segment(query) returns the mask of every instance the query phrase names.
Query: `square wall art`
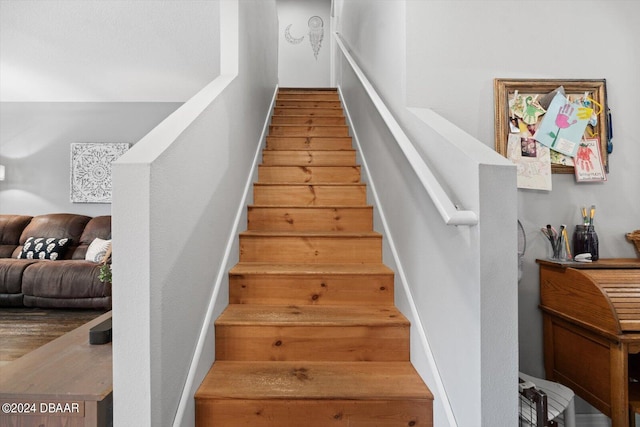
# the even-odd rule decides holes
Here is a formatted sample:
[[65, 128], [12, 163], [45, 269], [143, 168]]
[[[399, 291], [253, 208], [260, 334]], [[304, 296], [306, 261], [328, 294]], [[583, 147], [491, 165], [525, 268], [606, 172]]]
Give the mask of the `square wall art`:
[[70, 199], [72, 203], [110, 203], [112, 198], [112, 163], [129, 149], [130, 143], [71, 143], [70, 193]]

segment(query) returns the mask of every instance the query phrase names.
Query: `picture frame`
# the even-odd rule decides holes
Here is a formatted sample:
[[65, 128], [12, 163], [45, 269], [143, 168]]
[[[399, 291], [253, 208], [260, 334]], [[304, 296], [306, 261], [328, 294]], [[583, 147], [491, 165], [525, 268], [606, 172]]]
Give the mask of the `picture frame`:
[[131, 143], [70, 143], [70, 202], [75, 203], [112, 203], [112, 179], [111, 175], [112, 163], [129, 149]]
[[[515, 79], [495, 78], [494, 82], [495, 132], [495, 150], [500, 154], [507, 157], [507, 144], [510, 131], [510, 110], [509, 101], [516, 94], [537, 96], [542, 97], [563, 86], [566, 97], [581, 97], [586, 94], [601, 107], [597, 111], [597, 124], [593, 126], [589, 125], [585, 133], [585, 137], [597, 137], [600, 141], [600, 150], [605, 171], [609, 171], [608, 147], [610, 139], [610, 121], [607, 103], [606, 79]], [[560, 164], [552, 164], [552, 173], [569, 174], [574, 174], [574, 167]]]

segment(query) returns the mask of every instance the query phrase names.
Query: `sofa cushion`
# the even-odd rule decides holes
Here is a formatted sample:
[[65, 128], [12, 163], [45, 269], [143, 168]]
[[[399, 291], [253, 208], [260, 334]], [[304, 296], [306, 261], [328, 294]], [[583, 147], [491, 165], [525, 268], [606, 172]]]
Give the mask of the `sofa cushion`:
[[19, 259], [27, 259], [54, 260], [62, 259], [67, 247], [71, 240], [67, 238], [39, 237], [29, 237], [25, 242], [18, 256]]
[[99, 238], [95, 238], [93, 242], [89, 246], [86, 252], [85, 260], [97, 263], [102, 263], [111, 245], [111, 240], [106, 240]]
[[21, 287], [24, 272], [28, 266], [38, 262], [36, 260], [4, 258], [0, 260], [0, 294], [15, 294], [22, 293], [22, 285]]
[[43, 237], [66, 238], [71, 239], [71, 243], [63, 257], [65, 259], [72, 259], [76, 248], [77, 248], [84, 229], [91, 218], [87, 216], [74, 214], [60, 213], [58, 214], [47, 214], [34, 217], [23, 231], [20, 237], [20, 246], [14, 252], [14, 257], [17, 257], [27, 239], [32, 236]]
[[11, 258], [15, 250], [19, 245], [20, 237], [24, 229], [29, 223], [32, 218], [31, 216], [19, 215], [0, 215], [0, 258]]
[[41, 261], [29, 266], [24, 273], [22, 283], [22, 290], [23, 294], [36, 297], [65, 299], [103, 297], [111, 296], [111, 285], [100, 281], [98, 277], [100, 265], [89, 261], [77, 260], [63, 260], [54, 262]]
[[73, 255], [68, 258], [82, 260], [86, 259], [86, 252], [88, 249], [90, 244], [97, 238], [105, 240], [111, 240], [111, 215], [106, 216], [98, 216], [93, 218], [87, 223], [81, 236], [78, 245], [75, 249]]

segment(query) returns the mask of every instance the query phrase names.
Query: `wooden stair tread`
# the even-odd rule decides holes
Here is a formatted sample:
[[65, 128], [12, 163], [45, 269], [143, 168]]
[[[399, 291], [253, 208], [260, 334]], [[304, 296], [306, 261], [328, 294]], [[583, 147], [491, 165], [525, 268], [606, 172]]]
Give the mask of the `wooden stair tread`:
[[281, 149], [288, 149], [292, 150], [301, 149], [306, 150], [310, 149], [317, 150], [340, 150], [353, 148], [352, 137], [348, 136], [336, 136], [332, 137], [322, 136], [288, 136], [284, 135], [278, 136], [271, 135], [266, 137], [266, 151]]
[[273, 117], [285, 117], [293, 115], [296, 115], [308, 117], [345, 117], [343, 107], [332, 107], [330, 106], [325, 108], [319, 107], [305, 107], [307, 108], [296, 107], [278, 106], [274, 108]]
[[294, 305], [290, 306], [278, 305], [229, 304], [215, 322], [216, 326], [224, 325], [269, 326], [337, 326], [341, 327], [386, 325], [399, 326], [408, 326], [410, 322], [393, 306], [330, 306], [308, 305]]
[[249, 204], [251, 205], [246, 206], [250, 209], [259, 208], [276, 208], [274, 209], [283, 208], [288, 208], [311, 209], [316, 209], [320, 210], [327, 209], [371, 209], [374, 207], [371, 205], [314, 205], [310, 206], [306, 205], [286, 205], [288, 204], [274, 205]]
[[258, 182], [253, 183], [254, 186], [271, 186], [275, 187], [288, 186], [315, 187], [351, 187], [355, 186], [360, 187], [366, 187], [366, 184], [361, 182], [322, 182], [304, 183], [292, 181], [274, 182]]
[[373, 207], [369, 205], [348, 205], [342, 206], [304, 205], [300, 202], [295, 203], [291, 201], [291, 206], [273, 205], [248, 205], [247, 210], [247, 230], [253, 230], [326, 231], [330, 230], [337, 231], [369, 231], [373, 229]]
[[304, 274], [321, 275], [331, 274], [334, 275], [359, 275], [382, 274], [394, 275], [393, 271], [383, 263], [343, 264], [323, 264], [301, 263], [297, 264], [273, 263], [247, 262], [240, 262], [230, 269], [230, 274], [235, 275], [262, 274], [287, 275], [300, 275]]
[[331, 116], [317, 116], [306, 115], [302, 116], [284, 115], [278, 115], [273, 117], [270, 124], [276, 126], [289, 124], [290, 125], [299, 125], [316, 126], [323, 125], [336, 126], [345, 124], [345, 117], [341, 115]]
[[305, 150], [263, 150], [263, 165], [278, 166], [356, 166], [356, 153], [354, 149], [346, 150], [318, 150], [309, 149]]
[[360, 182], [348, 183], [320, 183], [317, 185], [313, 183], [293, 183], [289, 182], [277, 183], [254, 183], [253, 191], [254, 203], [262, 205], [313, 206], [335, 205], [367, 205], [366, 195], [366, 185]]
[[272, 128], [333, 128], [348, 129], [349, 127], [348, 125], [344, 124], [337, 125], [333, 124], [313, 124], [309, 125], [303, 124], [274, 124], [269, 126]]
[[292, 87], [286, 86], [288, 87], [279, 87], [277, 91], [288, 92], [304, 92], [302, 93], [311, 92], [337, 92], [337, 87]]
[[341, 263], [337, 264], [327, 264], [299, 263], [293, 264], [277, 263], [239, 262], [229, 272], [229, 302], [237, 304], [284, 305], [339, 305], [350, 306], [359, 305], [394, 306], [394, 272], [382, 263], [358, 264]]
[[360, 165], [337, 166], [315, 166], [311, 165], [301, 166], [286, 166], [266, 165], [262, 164], [258, 166], [258, 178], [260, 182], [272, 182], [283, 183], [287, 182], [308, 183], [330, 183], [334, 182], [351, 183], [361, 182], [361, 169]]
[[340, 107], [315, 108], [311, 107], [307, 108], [293, 107], [274, 107], [277, 112], [286, 114], [274, 114], [274, 117], [278, 116], [291, 117], [344, 117], [344, 110]]
[[334, 181], [280, 181], [270, 180], [268, 181], [257, 181], [253, 183], [254, 186], [261, 185], [271, 185], [275, 187], [280, 186], [295, 186], [316, 187], [320, 186], [325, 187], [339, 186], [341, 185], [346, 187], [347, 186], [357, 185], [363, 187], [367, 185], [359, 181]]
[[335, 231], [281, 231], [259, 230], [246, 230], [238, 234], [243, 237], [321, 237], [328, 238], [337, 237], [344, 238], [342, 237], [357, 238], [382, 238], [381, 234], [375, 231], [361, 231], [357, 232]]
[[254, 362], [216, 361], [209, 372], [196, 394], [196, 399], [314, 399], [332, 400], [336, 399], [359, 400], [399, 400], [409, 399], [432, 400], [433, 396], [409, 362]]

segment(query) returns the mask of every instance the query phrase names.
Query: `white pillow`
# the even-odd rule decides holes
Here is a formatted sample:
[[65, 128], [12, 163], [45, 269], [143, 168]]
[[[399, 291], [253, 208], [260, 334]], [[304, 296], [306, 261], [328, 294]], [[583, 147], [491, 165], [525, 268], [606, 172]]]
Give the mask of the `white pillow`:
[[102, 262], [107, 252], [111, 245], [111, 240], [104, 240], [99, 238], [95, 238], [91, 243], [88, 248], [85, 256], [85, 260], [94, 262], [98, 263]]

